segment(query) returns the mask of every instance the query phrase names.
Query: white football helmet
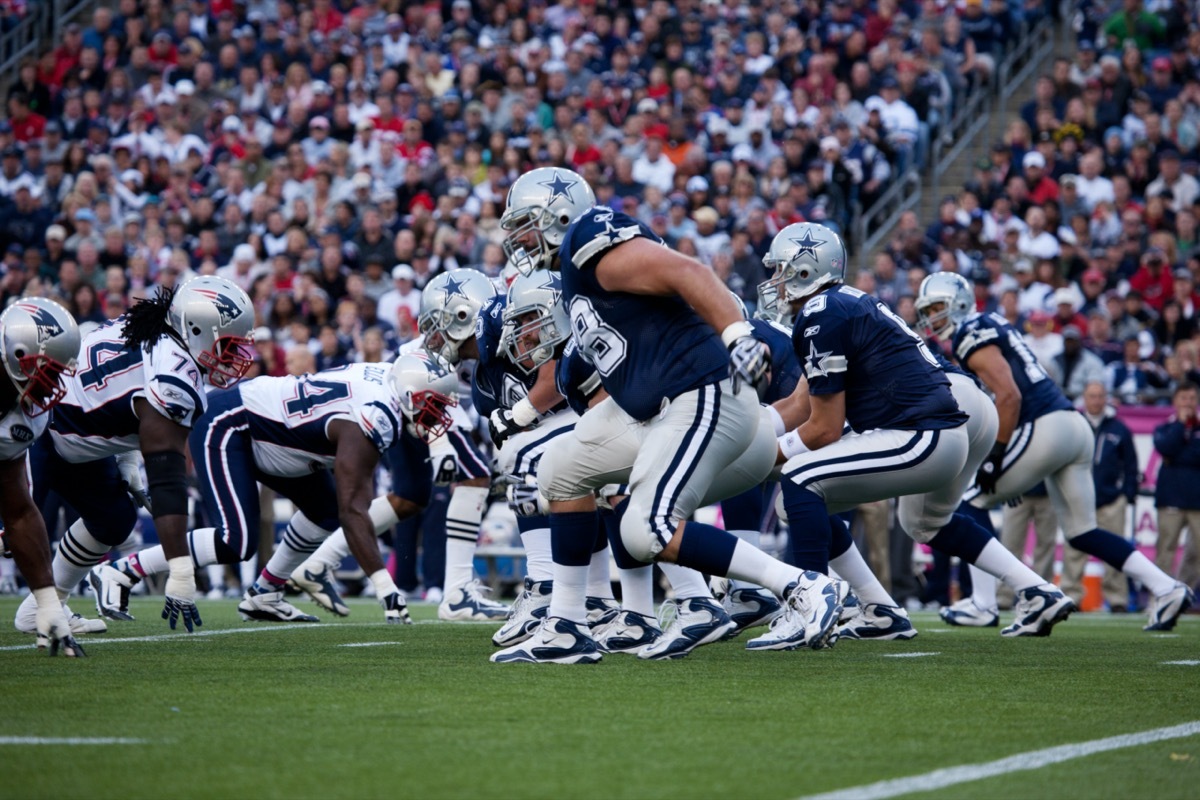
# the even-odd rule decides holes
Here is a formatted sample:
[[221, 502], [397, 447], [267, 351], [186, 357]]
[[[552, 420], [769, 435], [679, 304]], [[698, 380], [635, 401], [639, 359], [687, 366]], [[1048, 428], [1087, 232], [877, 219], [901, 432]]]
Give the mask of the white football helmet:
[[229, 280], [214, 276], [201, 276], [188, 281], [179, 288], [172, 299], [167, 316], [168, 323], [206, 374], [210, 384], [219, 388], [229, 388], [238, 382], [253, 364], [254, 350], [250, 336], [256, 323], [252, 304], [246, 292]]
[[[562, 299], [561, 280], [558, 274], [541, 270], [529, 275], [523, 275], [515, 279], [508, 291], [508, 299], [503, 317], [504, 331], [500, 347], [511, 362], [528, 374], [535, 372], [544, 364], [555, 358], [559, 347], [571, 337], [571, 328], [567, 311]], [[522, 319], [533, 314], [531, 319]]]
[[418, 328], [425, 337], [425, 348], [430, 352], [440, 356], [453, 365], [460, 361], [458, 350], [462, 343], [475, 334], [476, 319], [483, 305], [497, 295], [497, 289], [484, 274], [474, 269], [456, 269], [442, 273], [431, 280], [422, 291]]
[[754, 318], [774, 322], [790, 329], [794, 324], [794, 314], [788, 304], [780, 303], [776, 285], [773, 279], [769, 279], [758, 284], [758, 299]]
[[537, 269], [551, 269], [570, 223], [596, 204], [594, 192], [581, 175], [570, 170], [553, 167], [545, 167], [532, 170], [518, 178], [510, 188], [500, 225], [508, 233], [502, 245], [510, 261], [522, 274], [527, 275]]
[[450, 364], [438, 355], [418, 350], [397, 357], [389, 374], [389, 384], [400, 406], [406, 421], [417, 436], [427, 442], [431, 441], [444, 434], [453, 422], [448, 409], [457, 405], [458, 376]]
[[927, 276], [921, 284], [915, 303], [918, 315], [918, 324], [942, 340], [947, 340], [953, 335], [959, 324], [975, 311], [975, 300], [973, 287], [967, 279], [957, 273], [939, 272]]
[[845, 245], [837, 233], [822, 225], [807, 222], [788, 225], [777, 234], [763, 260], [764, 266], [772, 272], [777, 298], [785, 302], [804, 300], [824, 287], [844, 280], [847, 257]]
[[0, 315], [0, 353], [6, 373], [18, 392], [18, 402], [28, 416], [38, 416], [48, 411], [64, 397], [67, 392], [60, 379], [74, 374], [81, 341], [79, 329], [71, 314], [60, 305], [46, 298], [30, 297], [17, 300]]

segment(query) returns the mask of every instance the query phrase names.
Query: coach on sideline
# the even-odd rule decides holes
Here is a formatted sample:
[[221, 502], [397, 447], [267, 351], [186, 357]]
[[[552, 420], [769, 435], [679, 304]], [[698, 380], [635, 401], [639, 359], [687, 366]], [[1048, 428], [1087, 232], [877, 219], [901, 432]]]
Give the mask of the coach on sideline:
[[1184, 381], [1175, 389], [1172, 400], [1175, 416], [1156, 428], [1153, 437], [1154, 446], [1164, 460], [1157, 477], [1156, 502], [1158, 518], [1157, 565], [1168, 574], [1173, 574], [1172, 567], [1181, 531], [1186, 526], [1189, 532], [1187, 549], [1177, 578], [1192, 587], [1200, 576], [1200, 422], [1197, 418], [1197, 409], [1200, 393], [1196, 384]]

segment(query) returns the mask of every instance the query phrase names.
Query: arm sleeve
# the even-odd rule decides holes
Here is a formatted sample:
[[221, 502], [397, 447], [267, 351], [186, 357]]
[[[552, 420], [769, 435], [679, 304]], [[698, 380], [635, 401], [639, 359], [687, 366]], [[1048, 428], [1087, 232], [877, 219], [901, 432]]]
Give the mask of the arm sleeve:
[[954, 350], [956, 358], [960, 364], [965, 364], [973, 354], [983, 347], [991, 345], [998, 345], [1001, 333], [995, 327], [988, 325], [979, 319], [965, 323], [956, 336], [956, 342]]
[[845, 377], [848, 367], [846, 342], [848, 338], [850, 322], [841, 316], [833, 314], [823, 314], [818, 311], [804, 316], [793, 334], [797, 356], [801, 361], [811, 395], [835, 394], [845, 390]]

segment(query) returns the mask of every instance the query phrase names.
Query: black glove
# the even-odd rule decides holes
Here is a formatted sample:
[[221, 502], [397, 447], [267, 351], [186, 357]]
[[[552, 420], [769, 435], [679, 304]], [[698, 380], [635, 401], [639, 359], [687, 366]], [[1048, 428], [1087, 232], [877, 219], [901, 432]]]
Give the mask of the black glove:
[[458, 465], [457, 460], [454, 455], [447, 454], [443, 456], [434, 463], [434, 476], [433, 480], [434, 484], [442, 486], [454, 483], [458, 473]]
[[404, 624], [409, 625], [413, 624], [404, 596], [397, 591], [378, 599], [385, 612], [385, 621], [389, 624]]
[[766, 344], [751, 336], [747, 335], [737, 338], [729, 348], [730, 363], [733, 389], [735, 394], [740, 390], [742, 383], [753, 387], [761, 398], [769, 382], [768, 373], [771, 365], [769, 349]]
[[489, 416], [489, 429], [491, 440], [495, 448], [499, 449], [507, 439], [523, 429], [515, 423], [511, 409], [498, 409]]
[[976, 476], [976, 484], [983, 494], [990, 495], [995, 493], [997, 483], [1001, 473], [1003, 458], [1007, 448], [1007, 443], [995, 442], [987, 458], [980, 467]]
[[165, 599], [164, 607], [161, 615], [163, 620], [167, 620], [171, 629], [176, 629], [178, 621], [181, 617], [188, 633], [194, 632], [194, 628], [203, 624], [194, 601], [179, 598], [167, 595]]

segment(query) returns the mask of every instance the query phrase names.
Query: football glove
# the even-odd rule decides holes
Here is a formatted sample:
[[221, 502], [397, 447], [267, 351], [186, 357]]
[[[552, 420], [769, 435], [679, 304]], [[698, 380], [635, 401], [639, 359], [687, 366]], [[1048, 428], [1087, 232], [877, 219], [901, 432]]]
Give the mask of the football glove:
[[171, 629], [176, 630], [178, 619], [182, 619], [188, 633], [194, 632], [194, 628], [203, 624], [194, 601], [166, 595], [162, 615], [162, 619], [167, 620]]
[[976, 476], [976, 484], [984, 495], [994, 495], [1002, 467], [1003, 458], [1008, 444], [996, 442], [993, 446], [987, 458], [980, 467]]
[[86, 652], [72, 637], [69, 622], [57, 595], [52, 588], [49, 593], [54, 594], [52, 602], [38, 602], [36, 614], [37, 648], [48, 650], [50, 656], [57, 656], [60, 650], [65, 657], [86, 657]]
[[394, 592], [378, 599], [385, 612], [385, 621], [389, 624], [400, 624], [411, 625], [413, 622], [409, 613], [405, 597], [399, 592]]
[[434, 475], [433, 481], [435, 485], [449, 485], [455, 482], [458, 474], [458, 465], [457, 460], [454, 455], [446, 454], [439, 459], [435, 457], [430, 459], [433, 463]]
[[165, 598], [162, 619], [167, 620], [171, 629], [176, 629], [178, 621], [181, 617], [189, 634], [203, 624], [194, 601], [195, 593], [195, 583], [190, 556], [171, 558], [168, 563], [171, 569], [165, 588]]
[[529, 474], [506, 476], [508, 505], [515, 515], [519, 517], [527, 517], [536, 516], [548, 513], [548, 508], [544, 507], [542, 499], [537, 486], [537, 480], [535, 476]]
[[489, 417], [489, 431], [492, 443], [496, 449], [500, 449], [506, 440], [515, 434], [524, 429], [515, 422], [512, 410], [502, 408], [494, 411]]
[[751, 336], [745, 335], [736, 339], [729, 348], [730, 362], [733, 390], [736, 395], [743, 384], [751, 386], [761, 397], [766, 388], [770, 364], [770, 351], [766, 344]]
[[127, 491], [137, 504], [148, 511], [152, 512], [150, 499], [146, 491], [142, 476], [139, 457], [137, 451], [130, 451], [116, 455], [116, 461], [120, 477]]

